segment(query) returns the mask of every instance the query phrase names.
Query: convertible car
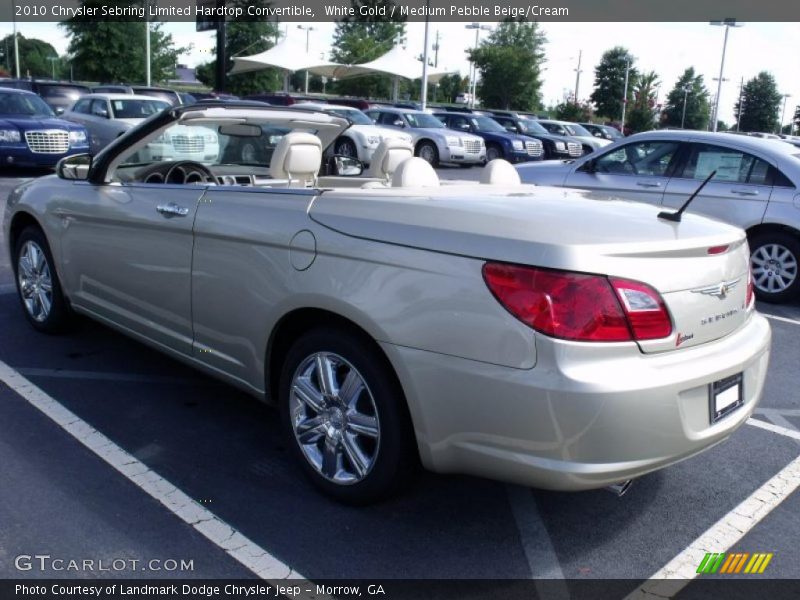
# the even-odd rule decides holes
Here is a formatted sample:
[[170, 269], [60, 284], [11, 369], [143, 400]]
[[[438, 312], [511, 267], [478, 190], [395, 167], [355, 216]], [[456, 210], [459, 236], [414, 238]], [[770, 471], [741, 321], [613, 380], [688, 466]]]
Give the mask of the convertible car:
[[[98, 155], [65, 158], [55, 174], [21, 184], [7, 199], [4, 223], [24, 316], [38, 332], [63, 332], [73, 312], [88, 316], [276, 405], [292, 453], [316, 487], [341, 501], [364, 504], [399, 490], [420, 463], [433, 471], [465, 473], [549, 489], [574, 491], [618, 485], [694, 455], [728, 438], [753, 413], [765, 383], [771, 334], [767, 321], [755, 311], [746, 237], [740, 229], [688, 213], [679, 221], [660, 218], [656, 208], [565, 189], [524, 185], [509, 162], [494, 160], [483, 169], [480, 182], [446, 184], [403, 140], [385, 139], [366, 173], [356, 159], [330, 154], [331, 145], [351, 123], [337, 115], [275, 107], [198, 104], [165, 110], [115, 140]], [[208, 161], [164, 161], [140, 150], [177, 130], [215, 136], [219, 154]], [[257, 148], [243, 164], [238, 159], [244, 141]]]

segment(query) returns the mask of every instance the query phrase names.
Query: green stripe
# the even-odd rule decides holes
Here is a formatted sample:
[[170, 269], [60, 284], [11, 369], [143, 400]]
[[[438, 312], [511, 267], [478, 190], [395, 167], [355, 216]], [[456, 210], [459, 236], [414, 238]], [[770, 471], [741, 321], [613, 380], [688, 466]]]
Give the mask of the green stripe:
[[704, 572], [704, 568], [706, 564], [709, 560], [712, 555], [711, 553], [706, 553], [705, 556], [698, 567], [696, 571], [696, 573], [702, 573]]
[[713, 574], [717, 572], [720, 567], [723, 563], [726, 556], [726, 554], [725, 553], [721, 553], [715, 564], [713, 566], [709, 572]]

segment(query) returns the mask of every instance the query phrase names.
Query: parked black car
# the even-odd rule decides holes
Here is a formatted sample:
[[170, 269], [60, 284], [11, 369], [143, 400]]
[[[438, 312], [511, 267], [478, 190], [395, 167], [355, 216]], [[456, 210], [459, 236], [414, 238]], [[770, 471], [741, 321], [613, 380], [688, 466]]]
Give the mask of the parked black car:
[[33, 92], [39, 95], [57, 115], [61, 113], [74, 104], [78, 98], [91, 92], [89, 87], [81, 84], [49, 80], [21, 79], [1, 79], [0, 87], [19, 89]]
[[537, 139], [543, 143], [545, 154], [545, 159], [564, 159], [577, 158], [583, 154], [583, 148], [580, 140], [551, 134], [535, 120], [526, 118], [514, 113], [506, 111], [493, 111], [492, 118], [510, 132]]

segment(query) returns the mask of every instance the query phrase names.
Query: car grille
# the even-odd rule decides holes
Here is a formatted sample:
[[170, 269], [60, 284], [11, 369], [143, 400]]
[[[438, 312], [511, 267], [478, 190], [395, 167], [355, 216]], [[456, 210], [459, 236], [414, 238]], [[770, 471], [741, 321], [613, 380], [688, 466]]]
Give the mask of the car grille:
[[465, 152], [469, 154], [479, 154], [481, 147], [481, 142], [478, 140], [463, 140], [463, 144]]
[[526, 141], [525, 145], [526, 149], [528, 155], [534, 157], [540, 157], [543, 153], [543, 144], [539, 141]]
[[176, 151], [187, 153], [195, 153], [204, 151], [204, 138], [201, 136], [176, 135], [171, 137], [172, 144]]
[[25, 131], [25, 140], [31, 152], [45, 154], [64, 154], [69, 148], [69, 136], [67, 131]]
[[582, 155], [583, 151], [581, 143], [571, 142], [567, 142], [567, 148], [569, 156], [574, 157], [578, 157]]

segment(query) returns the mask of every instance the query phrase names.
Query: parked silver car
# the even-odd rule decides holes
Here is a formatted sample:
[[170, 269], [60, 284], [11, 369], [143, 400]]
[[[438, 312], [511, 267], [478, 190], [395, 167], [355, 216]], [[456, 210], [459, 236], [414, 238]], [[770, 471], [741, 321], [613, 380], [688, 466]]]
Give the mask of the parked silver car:
[[680, 206], [685, 200], [712, 171], [716, 169], [716, 175], [689, 206], [688, 211], [713, 217], [745, 229], [750, 243], [756, 291], [760, 299], [770, 302], [785, 302], [800, 295], [798, 268], [800, 261], [800, 154], [796, 148], [781, 141], [723, 133], [664, 130], [638, 134], [619, 141], [598, 153], [573, 161], [518, 167], [523, 181], [545, 185], [565, 186], [599, 191], [604, 194], [671, 207]]
[[578, 139], [583, 144], [584, 154], [588, 154], [612, 143], [610, 140], [594, 136], [579, 124], [563, 121], [543, 119], [536, 120], [551, 134], [574, 138]]
[[[278, 406], [289, 450], [317, 487], [343, 501], [364, 502], [386, 495], [406, 481], [418, 461], [434, 471], [466, 473], [550, 489], [585, 490], [622, 482], [690, 457], [726, 439], [752, 415], [762, 393], [769, 358], [770, 326], [754, 309], [746, 239], [741, 229], [690, 214], [677, 223], [662, 220], [652, 206], [616, 200], [593, 201], [584, 193], [521, 184], [514, 168], [502, 159], [488, 163], [478, 182], [441, 185], [435, 170], [400, 141], [388, 140], [378, 167], [393, 171], [390, 179], [319, 175], [324, 150], [340, 137], [349, 122], [333, 115], [267, 107], [192, 105], [163, 112], [112, 143], [93, 159], [87, 155], [62, 160], [56, 174], [24, 183], [10, 194], [3, 217], [23, 314], [35, 329], [52, 333], [65, 325], [72, 311], [91, 317]], [[133, 161], [150, 139], [168, 136], [175, 127], [202, 135], [211, 130], [226, 149], [237, 138], [275, 143], [267, 165], [187, 161]], [[401, 161], [395, 165], [388, 144], [396, 144]]]
[[431, 165], [436, 166], [440, 163], [449, 163], [469, 166], [485, 163], [487, 159], [486, 146], [482, 138], [472, 134], [460, 132], [447, 128], [439, 119], [427, 112], [398, 108], [367, 109], [365, 113], [377, 124], [386, 127], [407, 131], [413, 136], [415, 155], [422, 158]]
[[160, 111], [173, 106], [168, 101], [153, 97], [111, 93], [92, 93], [81, 97], [68, 110], [63, 113], [62, 118], [85, 126], [89, 133], [91, 152], [96, 153], [134, 126]]

